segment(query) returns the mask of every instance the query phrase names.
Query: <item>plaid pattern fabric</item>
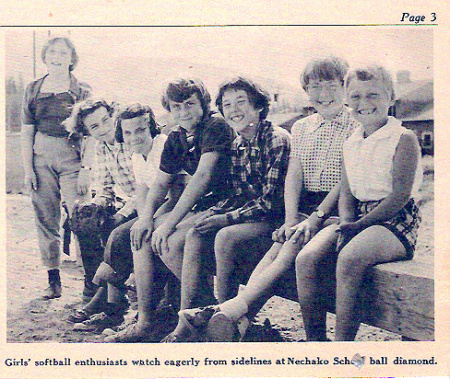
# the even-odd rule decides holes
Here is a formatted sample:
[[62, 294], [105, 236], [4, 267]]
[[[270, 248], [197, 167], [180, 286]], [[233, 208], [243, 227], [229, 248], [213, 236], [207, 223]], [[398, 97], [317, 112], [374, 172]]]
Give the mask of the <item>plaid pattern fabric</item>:
[[231, 157], [232, 163], [231, 172], [232, 188], [233, 192], [229, 199], [222, 201], [210, 209], [217, 213], [226, 213], [229, 223], [254, 222], [282, 218], [284, 214], [283, 194], [285, 177], [287, 170], [290, 148], [290, 141], [289, 134], [279, 128], [274, 128], [268, 120], [260, 123], [257, 134], [249, 141], [239, 135], [234, 141], [231, 148]]
[[303, 170], [303, 185], [306, 190], [315, 192], [322, 191], [329, 192], [339, 181], [341, 177], [343, 144], [356, 128], [359, 124], [351, 115], [348, 109], [345, 106], [340, 113], [331, 120], [326, 120], [318, 113], [297, 121], [292, 128], [292, 143], [291, 156], [300, 159]]
[[[421, 216], [420, 211], [413, 198], [411, 198], [405, 206], [391, 219], [387, 221], [379, 223], [379, 224], [384, 226], [393, 232], [399, 239], [405, 247], [408, 254], [408, 258], [412, 260], [418, 235], [418, 230], [421, 220]], [[382, 200], [376, 201], [368, 201], [364, 202], [358, 201], [357, 207], [358, 219], [361, 218], [377, 207]]]
[[96, 145], [96, 163], [94, 166], [94, 183], [96, 194], [94, 201], [96, 203], [101, 203], [109, 205], [115, 201], [114, 185], [118, 185], [120, 188], [130, 199], [126, 204], [119, 212], [125, 216], [131, 215], [135, 208], [133, 197], [136, 189], [136, 183], [132, 168], [132, 161], [130, 152], [125, 148], [124, 144], [116, 142], [113, 146], [103, 142]]

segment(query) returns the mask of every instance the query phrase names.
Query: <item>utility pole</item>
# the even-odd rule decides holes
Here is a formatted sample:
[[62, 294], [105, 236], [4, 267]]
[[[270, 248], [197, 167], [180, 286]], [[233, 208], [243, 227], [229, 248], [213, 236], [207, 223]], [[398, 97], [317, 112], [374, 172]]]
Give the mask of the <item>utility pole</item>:
[[33, 79], [36, 79], [36, 32], [37, 31], [33, 30]]

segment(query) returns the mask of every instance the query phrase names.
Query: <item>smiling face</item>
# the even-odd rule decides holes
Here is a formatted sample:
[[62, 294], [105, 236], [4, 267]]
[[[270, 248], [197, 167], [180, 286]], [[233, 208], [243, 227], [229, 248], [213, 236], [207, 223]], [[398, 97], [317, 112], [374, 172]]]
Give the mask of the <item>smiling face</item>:
[[44, 61], [49, 71], [58, 71], [69, 72], [69, 67], [72, 63], [72, 51], [63, 40], [58, 40], [50, 45], [47, 49], [45, 53], [45, 57]]
[[114, 120], [109, 114], [106, 108], [100, 107], [93, 112], [85, 117], [83, 121], [91, 136], [97, 140], [102, 142], [106, 142], [113, 145], [115, 139], [115, 135]]
[[385, 87], [381, 81], [374, 79], [366, 81], [363, 81], [356, 79], [351, 80], [347, 88], [347, 100], [349, 105], [353, 112], [354, 117], [364, 126], [376, 130], [386, 124], [388, 119], [388, 112], [389, 108], [393, 103]]
[[246, 91], [230, 89], [224, 92], [222, 99], [222, 105], [224, 117], [226, 121], [234, 130], [240, 134], [248, 128], [252, 126], [257, 126], [259, 122], [259, 118], [260, 110], [256, 109], [251, 103], [249, 99]]
[[311, 80], [307, 86], [307, 94], [312, 105], [320, 115], [329, 120], [335, 117], [342, 109], [344, 101], [344, 89], [342, 83], [336, 79], [334, 80]]
[[193, 132], [197, 126], [200, 122], [203, 116], [203, 109], [200, 101], [196, 92], [185, 101], [180, 103], [169, 99], [170, 112], [172, 116], [174, 121], [189, 132]]
[[150, 151], [152, 147], [153, 142], [148, 125], [148, 118], [144, 116], [121, 120], [122, 129], [124, 142], [129, 146], [134, 153], [141, 154], [147, 156]]

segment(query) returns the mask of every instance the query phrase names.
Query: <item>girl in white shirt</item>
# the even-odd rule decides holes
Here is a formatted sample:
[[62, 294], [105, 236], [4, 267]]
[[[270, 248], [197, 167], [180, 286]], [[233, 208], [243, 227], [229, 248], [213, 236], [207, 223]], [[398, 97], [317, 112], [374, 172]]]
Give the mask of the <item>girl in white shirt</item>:
[[[382, 66], [373, 65], [349, 71], [345, 83], [347, 100], [354, 116], [362, 124], [344, 144], [344, 164], [342, 184], [339, 200], [340, 225], [333, 225], [321, 231], [301, 252], [296, 260], [297, 284], [303, 317], [316, 320], [305, 326], [308, 340], [326, 340], [324, 299], [330, 278], [323, 273], [321, 265], [336, 265], [336, 341], [354, 340], [359, 327], [360, 305], [359, 297], [361, 285], [367, 268], [380, 263], [413, 258], [420, 217], [414, 198], [421, 184], [422, 172], [420, 161], [420, 149], [415, 133], [401, 126], [400, 121], [388, 115], [388, 110], [395, 100], [392, 77]], [[335, 232], [339, 234], [337, 247], [334, 239]]]

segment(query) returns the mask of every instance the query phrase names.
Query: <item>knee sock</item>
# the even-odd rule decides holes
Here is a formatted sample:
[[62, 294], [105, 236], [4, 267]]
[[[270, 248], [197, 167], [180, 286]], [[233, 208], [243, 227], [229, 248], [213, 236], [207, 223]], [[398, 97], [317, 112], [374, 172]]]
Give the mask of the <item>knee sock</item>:
[[248, 306], [244, 299], [238, 295], [234, 298], [227, 301], [219, 305], [220, 311], [223, 313], [233, 321], [236, 322], [241, 316], [245, 315], [248, 311]]
[[59, 269], [50, 269], [52, 270], [48, 270], [48, 279], [49, 283], [56, 283], [61, 284], [60, 276], [59, 271]]

